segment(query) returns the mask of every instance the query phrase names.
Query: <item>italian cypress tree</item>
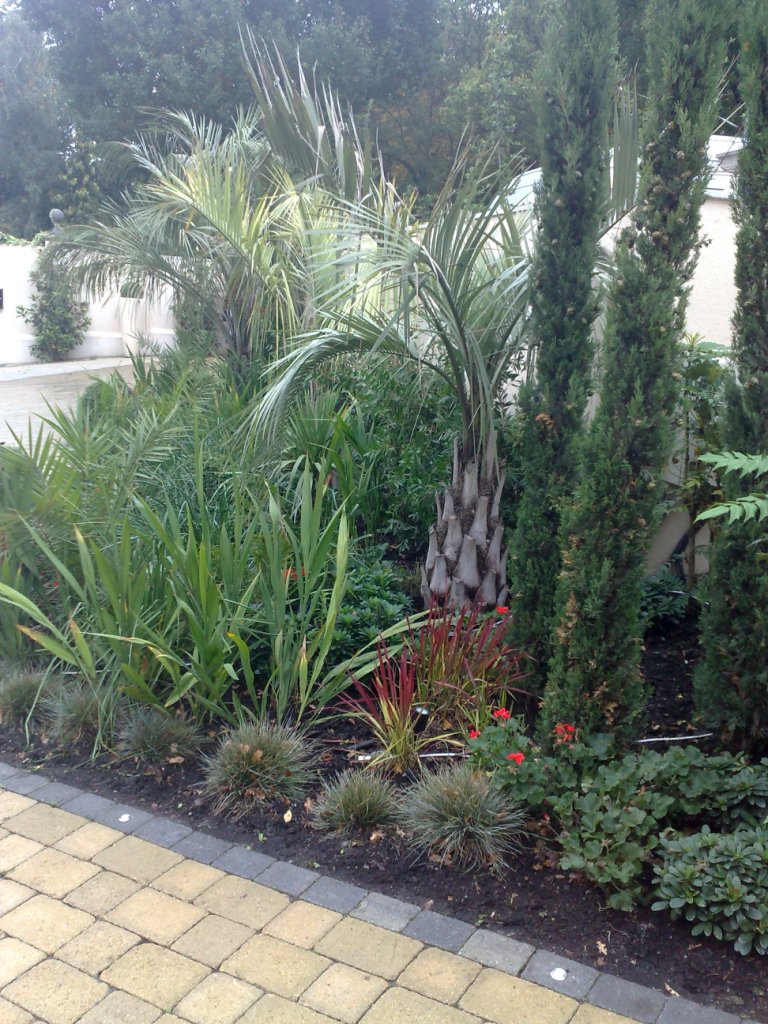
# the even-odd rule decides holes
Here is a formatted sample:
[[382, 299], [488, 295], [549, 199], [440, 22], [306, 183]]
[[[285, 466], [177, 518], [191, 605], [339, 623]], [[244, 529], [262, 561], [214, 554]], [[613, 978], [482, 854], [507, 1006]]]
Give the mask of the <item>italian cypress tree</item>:
[[586, 0], [565, 5], [560, 18], [550, 31], [539, 77], [542, 178], [537, 200], [538, 227], [531, 314], [532, 341], [536, 348], [535, 380], [521, 390], [520, 409], [523, 422], [523, 490], [512, 552], [513, 604], [516, 638], [533, 660], [527, 685], [543, 690], [550, 650], [555, 588], [562, 561], [558, 540], [561, 506], [576, 484], [576, 440], [581, 435], [593, 360], [592, 328], [599, 309], [593, 283], [608, 161], [608, 127], [614, 94], [616, 51], [616, 13], [614, 0]]
[[579, 484], [561, 525], [563, 568], [556, 596], [557, 614], [552, 667], [545, 694], [541, 728], [546, 736], [557, 721], [569, 721], [585, 732], [613, 731], [622, 739], [636, 731], [646, 699], [640, 668], [642, 637], [639, 612], [644, 560], [652, 531], [657, 524], [662, 470], [671, 448], [671, 416], [677, 392], [675, 373], [685, 314], [687, 286], [697, 258], [700, 211], [708, 175], [706, 144], [711, 130], [725, 45], [721, 8], [695, 0], [654, 0], [649, 7], [649, 67], [654, 69], [642, 137], [639, 202], [632, 226], [624, 232], [618, 244], [603, 346], [600, 403], [584, 443]]
[[[740, 89], [745, 107], [746, 140], [739, 161], [733, 213], [738, 224], [736, 274], [738, 297], [734, 320], [733, 350], [738, 378], [728, 397], [725, 439], [727, 448], [746, 452], [768, 452], [768, 30], [763, 1], [752, 0], [743, 13]], [[695, 679], [697, 706], [710, 725], [722, 727], [730, 738], [750, 747], [766, 749], [768, 739], [768, 522], [741, 522], [719, 528], [712, 541], [710, 572], [706, 588], [707, 603], [702, 618], [703, 661]], [[726, 497], [737, 497], [744, 487], [744, 480], [732, 484], [726, 477]]]

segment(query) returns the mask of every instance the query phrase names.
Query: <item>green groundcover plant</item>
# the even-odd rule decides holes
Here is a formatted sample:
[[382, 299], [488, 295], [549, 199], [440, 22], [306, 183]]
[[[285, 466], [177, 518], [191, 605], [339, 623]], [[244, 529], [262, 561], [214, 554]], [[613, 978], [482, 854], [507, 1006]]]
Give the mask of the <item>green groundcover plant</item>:
[[670, 912], [673, 919], [683, 918], [692, 923], [693, 936], [710, 936], [732, 943], [737, 952], [745, 955], [753, 951], [768, 956], [768, 827], [740, 830], [732, 834], [719, 834], [706, 827], [692, 835], [673, 834], [661, 837], [662, 857], [655, 869], [654, 892], [656, 899], [651, 909]]
[[742, 757], [725, 753], [708, 757], [695, 747], [673, 748], [663, 753], [645, 751], [617, 756], [611, 736], [601, 735], [582, 739], [569, 722], [555, 725], [552, 754], [546, 754], [526, 736], [523, 722], [501, 707], [495, 711], [493, 724], [482, 731], [472, 731], [469, 744], [473, 763], [488, 773], [491, 784], [550, 826], [560, 850], [560, 867], [582, 875], [605, 890], [611, 907], [628, 911], [644, 897], [643, 872], [653, 861], [665, 827], [688, 827], [706, 822], [718, 828], [754, 828], [768, 812], [768, 760], [752, 766]]

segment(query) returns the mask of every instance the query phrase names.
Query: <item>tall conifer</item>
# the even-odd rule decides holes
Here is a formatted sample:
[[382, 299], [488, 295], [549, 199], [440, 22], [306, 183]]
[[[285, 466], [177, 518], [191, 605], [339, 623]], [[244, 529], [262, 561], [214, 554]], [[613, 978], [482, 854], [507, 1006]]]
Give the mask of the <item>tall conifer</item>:
[[539, 78], [542, 178], [537, 200], [538, 229], [531, 317], [532, 341], [536, 348], [535, 381], [523, 389], [519, 402], [524, 425], [523, 495], [518, 515], [511, 570], [516, 637], [533, 660], [529, 684], [543, 688], [549, 654], [556, 582], [562, 557], [557, 541], [563, 500], [572, 492], [577, 475], [576, 441], [582, 430], [593, 358], [592, 331], [598, 308], [593, 283], [608, 161], [608, 127], [614, 92], [616, 55], [616, 14], [614, 0], [587, 0], [565, 4], [561, 16], [550, 30]]
[[[745, 108], [746, 140], [739, 157], [734, 209], [738, 227], [736, 273], [738, 297], [734, 321], [733, 348], [738, 380], [729, 393], [725, 440], [727, 449], [753, 453], [768, 453], [768, 28], [764, 0], [752, 0], [743, 11], [740, 89]], [[704, 658], [696, 678], [696, 703], [710, 725], [721, 727], [734, 739], [757, 748], [768, 749], [768, 521], [737, 523], [719, 528], [713, 540], [702, 627]], [[726, 495], [733, 498], [750, 486], [726, 478]]]
[[661, 472], [671, 449], [671, 416], [677, 393], [675, 373], [685, 316], [687, 288], [697, 257], [700, 211], [708, 175], [707, 142], [712, 129], [717, 89], [725, 47], [722, 7], [694, 0], [653, 0], [649, 9], [649, 68], [654, 68], [643, 131], [639, 201], [633, 224], [618, 243], [602, 356], [603, 367], [599, 405], [584, 445], [579, 486], [562, 523], [563, 571], [558, 585], [554, 656], [545, 696], [542, 730], [546, 735], [557, 721], [568, 721], [586, 732], [611, 731], [624, 738], [636, 730], [643, 710], [645, 694], [640, 668], [642, 637], [639, 609], [644, 562], [652, 530], [656, 527], [661, 494]]

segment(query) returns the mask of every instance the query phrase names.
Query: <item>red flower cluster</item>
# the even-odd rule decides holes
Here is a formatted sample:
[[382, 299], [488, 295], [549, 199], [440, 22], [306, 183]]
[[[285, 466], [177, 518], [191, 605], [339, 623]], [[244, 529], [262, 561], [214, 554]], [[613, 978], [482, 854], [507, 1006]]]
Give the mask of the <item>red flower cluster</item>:
[[559, 745], [565, 744], [569, 745], [574, 742], [576, 730], [572, 724], [564, 723], [557, 723], [554, 728], [555, 743]]
[[495, 611], [499, 614], [504, 615], [508, 613], [509, 611], [509, 607], [507, 606], [497, 606]]
[[[284, 578], [287, 580], [298, 580], [298, 575], [296, 569], [292, 568], [285, 569]], [[302, 577], [306, 576], [306, 569], [302, 565], [301, 572]]]
[[506, 755], [507, 760], [515, 762], [517, 765], [521, 765], [525, 758], [525, 754], [521, 752], [514, 752]]
[[469, 737], [470, 739], [474, 739], [479, 738], [480, 734], [480, 730], [474, 729], [469, 731]]
[[497, 719], [508, 720], [510, 717], [510, 711], [504, 708], [499, 708], [493, 712], [493, 717]]

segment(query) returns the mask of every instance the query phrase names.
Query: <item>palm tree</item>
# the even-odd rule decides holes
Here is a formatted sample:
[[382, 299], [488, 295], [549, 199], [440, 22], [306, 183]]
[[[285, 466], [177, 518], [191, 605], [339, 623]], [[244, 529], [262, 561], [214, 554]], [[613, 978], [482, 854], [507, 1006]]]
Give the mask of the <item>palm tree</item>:
[[437, 497], [437, 521], [430, 531], [428, 555], [423, 569], [422, 592], [426, 604], [439, 600], [458, 606], [477, 600], [484, 605], [502, 604], [506, 593], [504, 533], [500, 507], [503, 478], [496, 446], [497, 407], [504, 388], [522, 368], [529, 260], [524, 231], [526, 219], [507, 201], [508, 186], [489, 190], [489, 181], [479, 172], [464, 174], [459, 166], [438, 199], [426, 223], [420, 223], [389, 185], [380, 189], [381, 202], [372, 205], [339, 203], [346, 215], [337, 241], [336, 284], [321, 299], [317, 328], [294, 339], [294, 348], [271, 368], [275, 378], [255, 410], [253, 428], [258, 437], [273, 437], [285, 412], [323, 361], [345, 353], [388, 353], [413, 359], [448, 382], [457, 399], [462, 421], [462, 436], [456, 439], [452, 481]]

